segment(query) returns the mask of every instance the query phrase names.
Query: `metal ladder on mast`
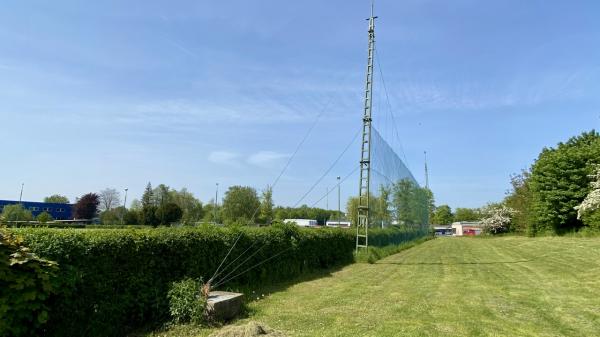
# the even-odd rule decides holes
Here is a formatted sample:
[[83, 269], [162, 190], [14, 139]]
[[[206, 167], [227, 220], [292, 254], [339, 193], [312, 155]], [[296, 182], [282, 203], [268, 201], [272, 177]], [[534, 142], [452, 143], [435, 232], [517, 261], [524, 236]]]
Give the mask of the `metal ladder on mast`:
[[360, 248], [368, 249], [368, 238], [370, 195], [371, 155], [372, 100], [373, 78], [374, 69], [373, 63], [375, 48], [375, 25], [374, 6], [372, 1], [371, 8], [371, 15], [369, 19], [369, 40], [365, 95], [365, 102], [363, 118], [363, 126], [360, 167], [359, 196], [358, 215], [357, 220], [356, 247], [357, 253]]

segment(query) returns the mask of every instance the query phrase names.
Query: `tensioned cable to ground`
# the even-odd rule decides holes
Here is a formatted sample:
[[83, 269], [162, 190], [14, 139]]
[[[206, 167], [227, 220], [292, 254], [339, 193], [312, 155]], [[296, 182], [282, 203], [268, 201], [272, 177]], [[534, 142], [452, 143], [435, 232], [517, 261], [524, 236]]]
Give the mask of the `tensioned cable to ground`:
[[228, 277], [242, 266], [247, 262], [253, 257], [261, 251], [266, 245], [266, 243], [263, 244], [263, 245], [256, 250], [249, 256], [244, 260], [236, 267], [224, 276], [223, 276], [221, 281], [217, 282], [215, 286], [216, 286], [221, 283], [222, 283], [223, 280], [228, 278]]
[[284, 253], [288, 251], [294, 247], [288, 247], [282, 251], [260, 262], [241, 272], [235, 275], [216, 284], [215, 287], [222, 285], [249, 271], [255, 268]]
[[226, 260], [236, 245], [238, 241], [241, 237], [241, 231], [234, 243], [230, 248], [224, 259], [223, 259], [213, 275], [208, 281], [209, 284], [212, 283], [212, 282], [221, 268], [223, 264]]
[[305, 199], [307, 195], [311, 193], [313, 190], [335, 166], [355, 141], [360, 133], [360, 129], [354, 136], [351, 141], [338, 156], [325, 172], [320, 176], [317, 180], [299, 200], [295, 203], [293, 207], [295, 208], [296, 207]]
[[[294, 151], [278, 175], [275, 179], [270, 187], [272, 190], [277, 185], [283, 175], [287, 170], [290, 165], [302, 147], [313, 131], [317, 125], [319, 121], [334, 100], [334, 96], [332, 94], [326, 103], [320, 111], [311, 125], [301, 140], [296, 147]], [[241, 231], [236, 240], [225, 257], [222, 261], [210, 280], [212, 281], [218, 276], [226, 270], [250, 249], [254, 244], [248, 248], [241, 254], [235, 259], [231, 262], [227, 264], [223, 270], [220, 270], [223, 264], [226, 260], [236, 245], [242, 234]], [[252, 222], [256, 216], [257, 213], [260, 208], [259, 205], [254, 211], [250, 221]], [[348, 74], [343, 77], [345, 78]]]
[[[253, 247], [255, 246], [258, 241], [255, 240], [245, 251], [238, 255], [239, 256], [225, 266], [221, 271], [222, 272], [217, 273], [210, 279], [210, 283], [212, 283], [212, 281], [218, 277], [226, 270], [237, 261], [246, 253]], [[240, 234], [237, 238], [241, 237], [241, 232]], [[236, 245], [232, 246], [233, 247]]]
[[343, 178], [335, 185], [334, 185], [333, 189], [329, 190], [328, 192], [315, 202], [310, 206], [313, 207], [314, 207], [325, 198], [329, 195], [339, 186], [355, 173], [360, 167], [360, 165], [357, 165], [354, 169]]
[[[331, 95], [326, 103], [319, 113], [309, 129], [308, 129], [306, 133], [300, 142], [297, 146], [295, 150], [286, 163], [270, 187], [273, 190], [291, 163], [314, 129], [325, 112], [330, 106], [334, 99], [333, 95]], [[254, 221], [256, 214], [260, 208], [259, 205], [254, 211], [250, 221]], [[344, 81], [348, 74], [347, 74], [343, 76]]]

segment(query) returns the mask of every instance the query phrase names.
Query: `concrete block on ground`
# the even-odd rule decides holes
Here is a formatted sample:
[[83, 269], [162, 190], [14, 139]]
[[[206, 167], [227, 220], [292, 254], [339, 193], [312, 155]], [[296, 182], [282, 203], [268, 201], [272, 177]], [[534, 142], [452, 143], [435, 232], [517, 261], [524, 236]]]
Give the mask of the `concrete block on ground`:
[[208, 310], [210, 315], [217, 319], [222, 320], [229, 320], [235, 318], [240, 312], [243, 298], [243, 294], [239, 293], [228, 292], [220, 291], [210, 291], [207, 301]]

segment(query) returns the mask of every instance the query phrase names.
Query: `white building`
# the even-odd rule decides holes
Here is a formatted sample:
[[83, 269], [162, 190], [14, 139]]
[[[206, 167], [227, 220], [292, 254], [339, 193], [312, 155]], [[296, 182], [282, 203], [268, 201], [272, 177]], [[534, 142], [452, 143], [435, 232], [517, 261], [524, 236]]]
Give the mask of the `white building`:
[[483, 227], [480, 222], [469, 222], [465, 221], [463, 222], [458, 222], [452, 223], [452, 228], [454, 236], [473, 236], [482, 234]]
[[294, 223], [298, 226], [303, 227], [316, 227], [319, 225], [318, 224], [317, 220], [307, 219], [286, 219], [285, 218], [284, 223]]
[[329, 227], [335, 227], [346, 228], [350, 228], [351, 226], [351, 222], [349, 221], [344, 221], [330, 220], [326, 222], [326, 226]]

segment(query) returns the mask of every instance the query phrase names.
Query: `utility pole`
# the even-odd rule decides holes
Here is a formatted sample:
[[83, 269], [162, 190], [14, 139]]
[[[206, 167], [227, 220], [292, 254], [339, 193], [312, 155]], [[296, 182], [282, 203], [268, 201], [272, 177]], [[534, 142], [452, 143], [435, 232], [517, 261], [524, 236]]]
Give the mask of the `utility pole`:
[[340, 227], [341, 223], [341, 203], [340, 199], [341, 195], [340, 190], [340, 176], [337, 176], [338, 198], [338, 227]]
[[329, 190], [327, 186], [326, 189], [326, 209], [329, 210], [329, 206], [328, 201]]
[[371, 138], [372, 116], [372, 96], [373, 84], [375, 41], [375, 19], [377, 18], [374, 14], [374, 0], [371, 1], [371, 15], [369, 19], [369, 25], [368, 32], [369, 36], [368, 51], [368, 58], [366, 76], [366, 81], [364, 103], [363, 124], [360, 169], [358, 219], [356, 237], [356, 248], [357, 252], [360, 247], [368, 249], [369, 206], [370, 200], [370, 185], [371, 163], [370, 159], [371, 155]]
[[24, 183], [22, 183], [21, 187], [19, 200], [19, 204], [21, 204], [22, 200], [23, 191]]
[[127, 198], [128, 188], [125, 188], [124, 191], [125, 191], [124, 202], [124, 207], [126, 210], [126, 204]]
[[219, 184], [217, 181], [216, 185], [216, 189], [214, 205], [214, 218], [215, 226], [217, 223], [217, 211], [218, 201], [217, 203], [218, 197], [218, 192]]

